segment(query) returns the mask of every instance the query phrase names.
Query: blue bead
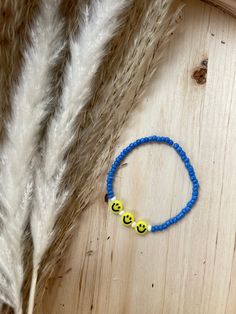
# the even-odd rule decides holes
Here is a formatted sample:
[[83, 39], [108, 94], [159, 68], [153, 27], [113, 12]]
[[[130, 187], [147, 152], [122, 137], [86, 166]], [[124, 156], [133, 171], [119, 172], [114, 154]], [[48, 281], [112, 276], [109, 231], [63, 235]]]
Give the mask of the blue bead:
[[181, 216], [180, 218], [178, 213], [175, 217], [176, 223], [181, 219]]
[[191, 210], [191, 207], [187, 206], [185, 207], [183, 212], [186, 214], [187, 213]]

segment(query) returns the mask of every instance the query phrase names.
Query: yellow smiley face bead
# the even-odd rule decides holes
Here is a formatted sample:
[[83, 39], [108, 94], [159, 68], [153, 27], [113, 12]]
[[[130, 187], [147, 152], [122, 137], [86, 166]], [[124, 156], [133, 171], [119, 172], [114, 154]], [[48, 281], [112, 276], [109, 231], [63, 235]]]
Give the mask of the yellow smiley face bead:
[[122, 216], [122, 224], [127, 227], [131, 226], [133, 224], [134, 220], [134, 216], [133, 214], [129, 212], [125, 212]]
[[119, 200], [113, 200], [115, 201], [110, 201], [109, 204], [109, 206], [113, 213], [118, 214], [123, 210], [123, 203]]
[[139, 220], [141, 221], [136, 222], [135, 229], [136, 233], [142, 235], [146, 234], [148, 230], [148, 225], [145, 221]]

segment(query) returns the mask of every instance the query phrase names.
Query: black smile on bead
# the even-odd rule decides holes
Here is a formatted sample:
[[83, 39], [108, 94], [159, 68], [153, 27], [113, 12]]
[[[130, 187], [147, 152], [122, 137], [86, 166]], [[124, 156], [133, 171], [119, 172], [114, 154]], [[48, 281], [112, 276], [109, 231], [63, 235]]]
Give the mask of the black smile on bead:
[[146, 231], [146, 227], [145, 229], [141, 231], [139, 228], [139, 226], [137, 226], [137, 229], [139, 233], [144, 233]]
[[132, 221], [126, 222], [125, 218], [127, 217], [123, 217], [123, 222], [128, 225], [129, 223], [130, 225]]
[[116, 203], [112, 204], [112, 210], [115, 212], [119, 212], [119, 209], [114, 209], [114, 205], [117, 205], [115, 204]]

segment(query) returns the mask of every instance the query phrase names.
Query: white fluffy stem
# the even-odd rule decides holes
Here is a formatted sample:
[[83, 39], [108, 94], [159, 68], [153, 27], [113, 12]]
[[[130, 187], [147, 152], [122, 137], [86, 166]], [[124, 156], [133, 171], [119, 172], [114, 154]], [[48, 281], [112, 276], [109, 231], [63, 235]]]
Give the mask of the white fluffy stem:
[[38, 267], [34, 267], [33, 270], [31, 282], [30, 294], [29, 298], [28, 309], [28, 314], [32, 314], [33, 312], [34, 307], [34, 303], [36, 288], [38, 272]]
[[34, 268], [37, 268], [46, 250], [49, 246], [54, 236], [54, 226], [59, 213], [62, 208], [70, 190], [61, 192], [61, 183], [64, 176], [67, 164], [65, 158], [68, 149], [73, 142], [75, 137], [75, 123], [79, 114], [89, 99], [92, 85], [92, 81], [104, 55], [104, 50], [106, 45], [113, 35], [118, 25], [118, 17], [122, 10], [129, 2], [129, 0], [96, 0], [84, 11], [84, 21], [80, 28], [80, 34], [71, 40], [70, 48], [71, 50], [71, 61], [67, 64], [62, 96], [58, 111], [53, 118], [49, 128], [44, 151], [42, 165], [38, 170], [36, 176], [36, 190], [34, 204], [34, 208], [31, 217], [31, 229], [34, 246]]
[[53, 20], [57, 9], [57, 0], [49, 1], [43, 0], [41, 10], [31, 31], [31, 45], [26, 51], [24, 58], [24, 64], [21, 77], [12, 99], [12, 115], [7, 127], [7, 138], [1, 151], [0, 159], [2, 163], [0, 181], [0, 217], [2, 226], [0, 237], [0, 278], [2, 278], [0, 285], [0, 301], [8, 304], [13, 307], [16, 314], [21, 313], [22, 309], [21, 302], [21, 290], [23, 279], [23, 235], [29, 215], [29, 206], [32, 200], [33, 180], [33, 158], [37, 147], [41, 125], [46, 113], [45, 108], [48, 102], [46, 95], [49, 88], [49, 68], [55, 61], [60, 50], [54, 40], [58, 30], [54, 26]]

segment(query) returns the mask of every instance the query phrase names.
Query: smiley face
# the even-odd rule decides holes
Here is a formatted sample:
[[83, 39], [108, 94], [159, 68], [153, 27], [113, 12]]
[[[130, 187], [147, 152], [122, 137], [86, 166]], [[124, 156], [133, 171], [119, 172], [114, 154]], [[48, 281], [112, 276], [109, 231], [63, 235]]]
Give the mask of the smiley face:
[[148, 225], [145, 221], [141, 221], [141, 220], [137, 222], [135, 228], [137, 234], [143, 234], [147, 233], [148, 229]]
[[133, 221], [134, 223], [134, 218], [133, 214], [129, 212], [125, 212], [122, 216], [122, 221], [123, 225], [124, 225], [128, 227], [128, 226], [132, 225]]
[[110, 203], [109, 205], [113, 213], [118, 214], [123, 210], [123, 204], [122, 202], [118, 200], [115, 200], [111, 202]]

